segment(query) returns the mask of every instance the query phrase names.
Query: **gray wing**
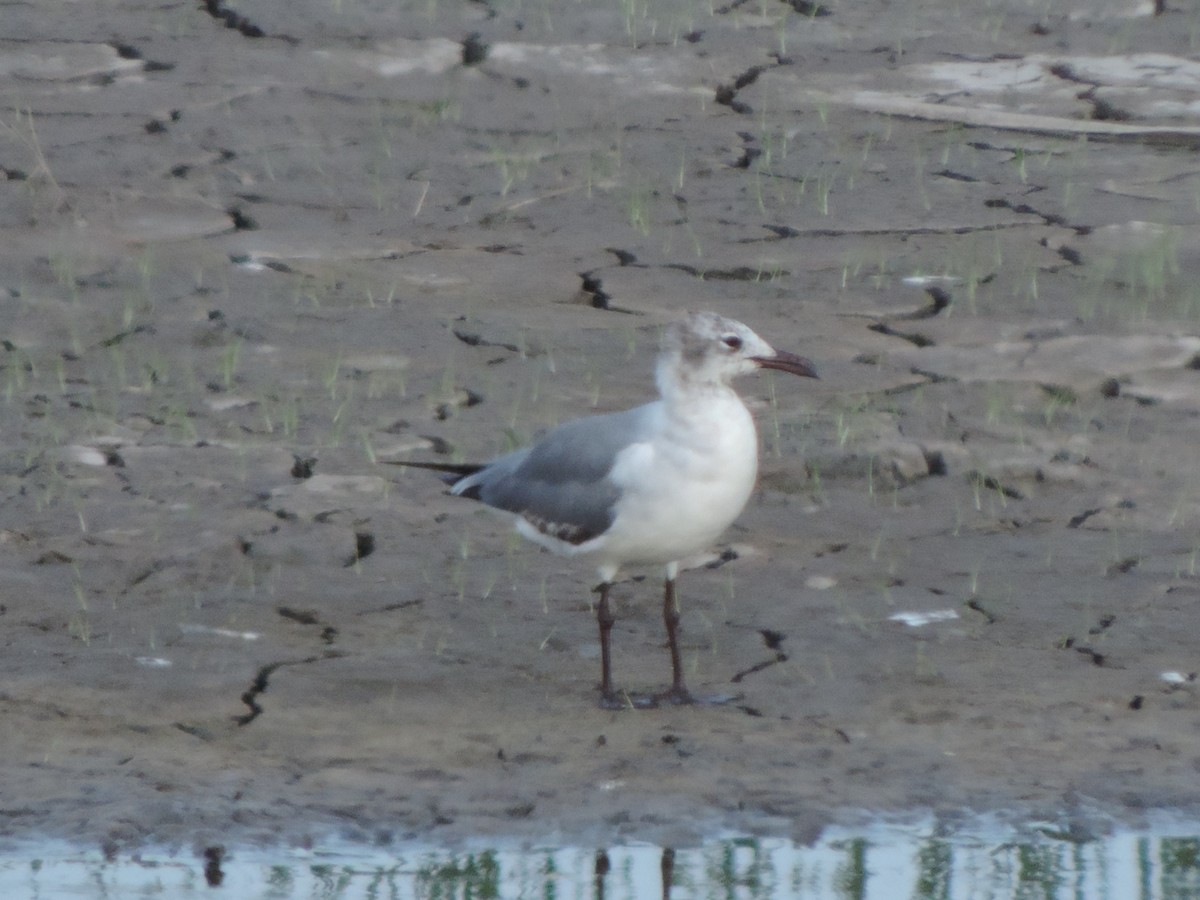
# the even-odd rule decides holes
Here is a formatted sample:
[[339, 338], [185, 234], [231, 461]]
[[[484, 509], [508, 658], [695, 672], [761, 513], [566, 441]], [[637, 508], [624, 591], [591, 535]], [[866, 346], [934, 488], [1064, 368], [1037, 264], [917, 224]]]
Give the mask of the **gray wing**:
[[655, 403], [625, 411], [580, 419], [558, 426], [533, 445], [499, 458], [456, 483], [451, 492], [518, 514], [542, 532], [572, 544], [580, 544], [605, 532], [612, 523], [620, 490], [607, 478], [619, 451], [650, 436]]

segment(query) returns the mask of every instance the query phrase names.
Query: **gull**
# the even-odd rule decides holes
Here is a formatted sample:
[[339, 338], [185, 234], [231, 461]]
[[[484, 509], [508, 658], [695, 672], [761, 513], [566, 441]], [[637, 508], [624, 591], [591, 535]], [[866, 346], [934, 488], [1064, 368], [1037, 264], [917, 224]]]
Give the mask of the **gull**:
[[[710, 312], [692, 314], [666, 328], [656, 371], [658, 399], [630, 410], [581, 418], [553, 428], [537, 442], [481, 465], [399, 461], [395, 464], [434, 470], [450, 487], [449, 492], [512, 513], [520, 535], [556, 553], [591, 561], [598, 574], [596, 614], [600, 639], [602, 707], [698, 703], [685, 684], [678, 640], [680, 616], [674, 588], [681, 561], [709, 547], [741, 513], [753, 490], [757, 477], [758, 439], [752, 415], [731, 385], [732, 378], [764, 368], [817, 378], [810, 360], [772, 347], [746, 325]], [[663, 609], [672, 673], [671, 689], [645, 699], [618, 692], [613, 688], [610, 643], [614, 619], [608, 595], [622, 566], [665, 566]]]

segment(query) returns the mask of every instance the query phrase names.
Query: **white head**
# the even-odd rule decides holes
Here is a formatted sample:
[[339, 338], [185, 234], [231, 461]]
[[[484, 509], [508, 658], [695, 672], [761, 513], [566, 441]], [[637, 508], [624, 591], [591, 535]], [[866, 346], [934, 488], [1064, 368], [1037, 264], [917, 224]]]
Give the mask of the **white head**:
[[807, 359], [785, 351], [776, 351], [745, 324], [709, 312], [702, 312], [689, 315], [666, 330], [656, 376], [659, 389], [665, 396], [683, 387], [725, 387], [736, 376], [762, 368], [772, 368], [807, 377], [817, 377], [813, 364]]

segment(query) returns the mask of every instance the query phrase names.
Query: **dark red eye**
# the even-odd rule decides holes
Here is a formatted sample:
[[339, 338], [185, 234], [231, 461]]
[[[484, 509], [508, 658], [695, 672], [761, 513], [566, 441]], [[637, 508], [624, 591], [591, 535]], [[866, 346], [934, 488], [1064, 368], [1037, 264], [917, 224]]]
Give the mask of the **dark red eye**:
[[740, 350], [743, 345], [743, 340], [739, 336], [733, 335], [726, 335], [721, 339], [725, 346], [726, 346], [732, 350]]

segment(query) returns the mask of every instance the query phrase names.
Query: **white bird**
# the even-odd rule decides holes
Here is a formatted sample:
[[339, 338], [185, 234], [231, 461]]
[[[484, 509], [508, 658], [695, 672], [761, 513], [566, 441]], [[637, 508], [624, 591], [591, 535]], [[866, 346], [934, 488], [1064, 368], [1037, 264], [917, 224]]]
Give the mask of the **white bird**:
[[[436, 470], [454, 493], [515, 514], [517, 530], [525, 537], [557, 553], [590, 560], [599, 574], [597, 614], [601, 654], [601, 702], [609, 707], [697, 702], [685, 684], [678, 642], [679, 613], [674, 591], [680, 561], [710, 546], [745, 508], [757, 477], [758, 439], [752, 416], [730, 383], [733, 378], [760, 368], [776, 369], [800, 376], [817, 377], [813, 364], [803, 357], [774, 349], [745, 324], [708, 312], [691, 315], [667, 328], [655, 375], [661, 399], [626, 411], [583, 418], [555, 427], [535, 443], [482, 465], [400, 462], [396, 464]], [[620, 568], [627, 565], [665, 565], [663, 614], [672, 666], [672, 688], [650, 698], [635, 698], [613, 690], [609, 639], [614, 621], [608, 594]]]

